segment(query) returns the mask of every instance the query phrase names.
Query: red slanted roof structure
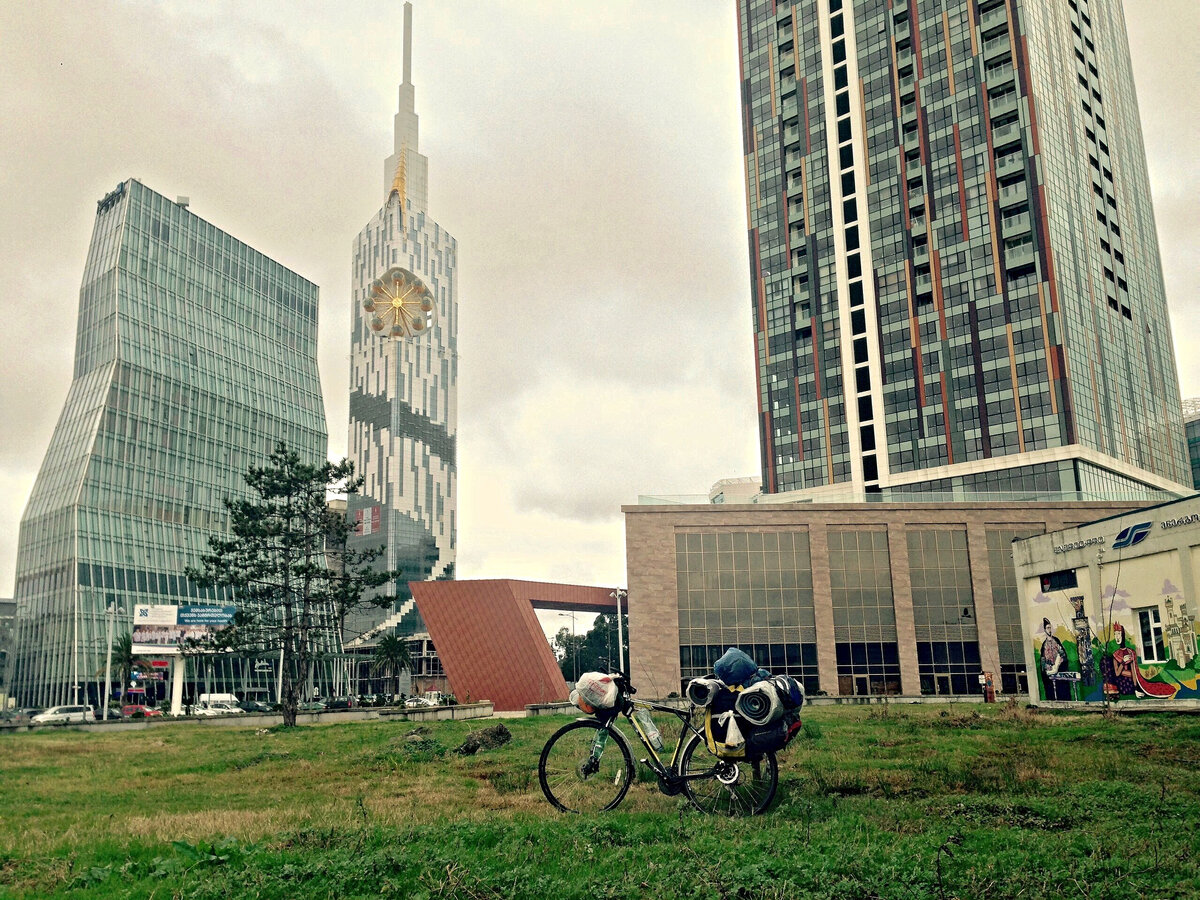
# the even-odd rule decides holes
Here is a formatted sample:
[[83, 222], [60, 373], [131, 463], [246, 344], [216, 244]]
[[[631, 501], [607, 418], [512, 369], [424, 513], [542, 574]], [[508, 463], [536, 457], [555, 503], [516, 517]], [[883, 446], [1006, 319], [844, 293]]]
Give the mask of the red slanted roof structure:
[[498, 711], [520, 711], [530, 704], [565, 701], [569, 693], [560, 669], [534, 610], [539, 609], [601, 613], [616, 612], [610, 588], [501, 579], [410, 582], [409, 586], [454, 693], [459, 700], [491, 700]]

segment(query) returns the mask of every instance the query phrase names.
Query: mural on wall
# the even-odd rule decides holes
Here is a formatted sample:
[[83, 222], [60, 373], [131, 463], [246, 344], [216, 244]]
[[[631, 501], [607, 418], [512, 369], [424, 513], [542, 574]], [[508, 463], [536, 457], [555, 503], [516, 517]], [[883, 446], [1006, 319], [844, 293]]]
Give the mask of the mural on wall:
[[[1037, 663], [1040, 700], [1121, 701], [1147, 699], [1200, 699], [1200, 659], [1198, 655], [1198, 629], [1193, 607], [1171, 577], [1163, 578], [1161, 568], [1143, 582], [1128, 571], [1122, 580], [1131, 590], [1106, 583], [1098, 604], [1091, 602], [1080, 588], [1047, 592], [1038, 590], [1027, 605], [1027, 621], [1034, 624], [1030, 639]], [[1146, 581], [1161, 588], [1145, 589]]]

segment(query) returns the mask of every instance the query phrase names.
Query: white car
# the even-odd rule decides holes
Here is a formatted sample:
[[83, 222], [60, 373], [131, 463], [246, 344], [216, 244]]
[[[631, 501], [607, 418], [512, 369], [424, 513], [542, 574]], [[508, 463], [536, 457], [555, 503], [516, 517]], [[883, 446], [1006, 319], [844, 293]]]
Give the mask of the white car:
[[55, 724], [96, 722], [94, 710], [91, 706], [72, 705], [52, 707], [31, 718], [31, 724]]
[[213, 702], [211, 703], [200, 704], [192, 707], [192, 715], [202, 717], [208, 717], [228, 715], [244, 715], [245, 711], [232, 704], [225, 702]]

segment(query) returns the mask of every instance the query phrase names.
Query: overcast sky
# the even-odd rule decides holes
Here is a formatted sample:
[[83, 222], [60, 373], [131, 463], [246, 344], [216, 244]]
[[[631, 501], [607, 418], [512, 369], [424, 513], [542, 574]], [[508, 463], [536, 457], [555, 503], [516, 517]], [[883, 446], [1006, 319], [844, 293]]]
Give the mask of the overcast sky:
[[[621, 3], [416, 0], [413, 75], [430, 178], [430, 214], [460, 241], [459, 578], [509, 577], [611, 585], [626, 583], [621, 507], [643, 494], [705, 493], [718, 478], [759, 474], [733, 0]], [[166, 196], [188, 195], [194, 212], [320, 285], [320, 358], [332, 457], [346, 453], [351, 241], [379, 206], [401, 71], [402, 10], [400, 2], [0, 2], [0, 299], [5, 317], [0, 337], [0, 594], [11, 597], [19, 521], [70, 384], [80, 280], [98, 199], [130, 175]], [[1200, 4], [1192, 0], [1127, 0], [1126, 7], [1183, 395], [1200, 395], [1197, 167]]]

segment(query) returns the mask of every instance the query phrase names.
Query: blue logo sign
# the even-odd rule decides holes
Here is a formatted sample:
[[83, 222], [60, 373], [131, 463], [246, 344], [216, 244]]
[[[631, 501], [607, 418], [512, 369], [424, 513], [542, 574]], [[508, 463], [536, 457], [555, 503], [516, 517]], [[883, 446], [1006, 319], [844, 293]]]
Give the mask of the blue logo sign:
[[1145, 522], [1125, 528], [1119, 533], [1112, 546], [1112, 549], [1122, 549], [1134, 546], [1142, 542], [1150, 533], [1152, 526], [1152, 522]]

